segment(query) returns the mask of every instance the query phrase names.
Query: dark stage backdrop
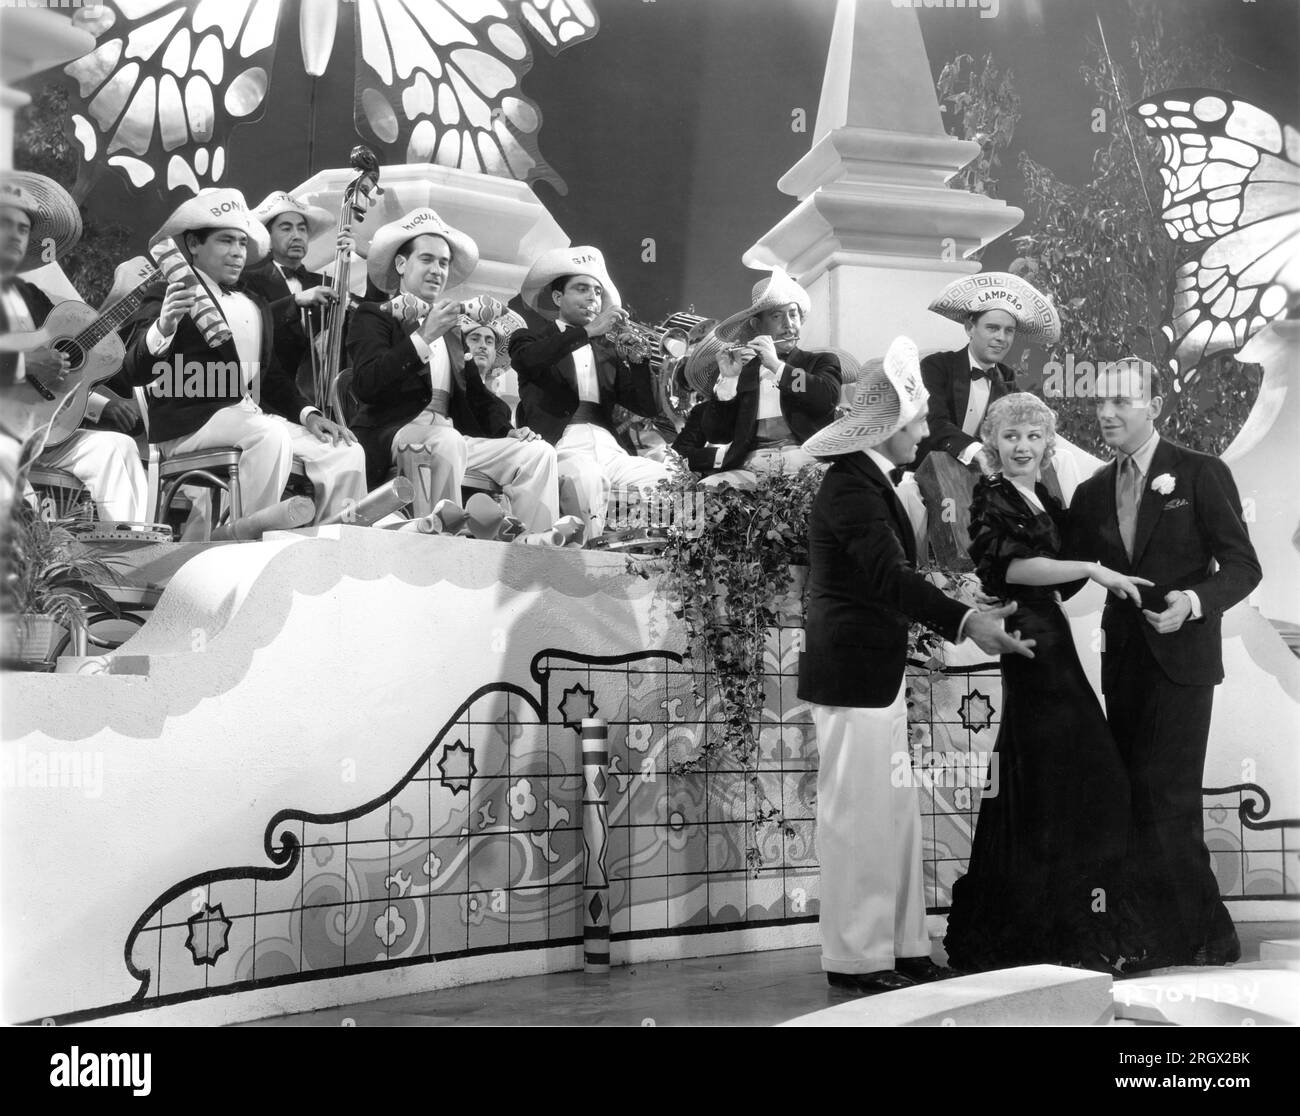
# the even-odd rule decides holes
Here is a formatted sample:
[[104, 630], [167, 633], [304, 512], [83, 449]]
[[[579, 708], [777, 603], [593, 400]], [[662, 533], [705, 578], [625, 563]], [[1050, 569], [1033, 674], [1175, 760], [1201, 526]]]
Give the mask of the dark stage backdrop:
[[[568, 186], [567, 196], [540, 182], [535, 190], [573, 241], [602, 247], [625, 298], [644, 322], [692, 306], [717, 317], [747, 305], [749, 288], [759, 275], [741, 266], [742, 252], [790, 210], [795, 200], [777, 191], [776, 180], [810, 147], [835, 0], [593, 0], [602, 24], [595, 38], [551, 57], [535, 45], [534, 67], [522, 82], [545, 116], [538, 140], [542, 154]], [[1001, 0], [996, 18], [981, 18], [979, 8], [918, 10], [934, 76], [960, 50], [1014, 67], [1024, 114], [1000, 176], [998, 196], [1022, 206], [1022, 186], [1014, 162], [1021, 147], [1071, 181], [1086, 181], [1096, 138], [1088, 130], [1091, 97], [1078, 73], [1100, 10], [1115, 61], [1130, 65], [1127, 3], [1116, 0]], [[341, 20], [329, 74], [313, 80], [303, 70], [297, 39], [297, 4], [286, 4], [267, 107], [261, 118], [233, 131], [226, 183], [241, 188], [252, 205], [271, 190], [295, 185], [322, 168], [345, 165], [349, 148], [360, 140], [352, 126], [354, 50], [351, 17]], [[1234, 55], [1231, 91], [1300, 126], [1296, 84], [1300, 7], [1292, 0], [1169, 0], [1169, 10], [1223, 36]], [[122, 221], [134, 231], [137, 251], [171, 208], [154, 192], [135, 193], [115, 171], [107, 170], [85, 203], [93, 214]], [[1005, 238], [986, 253], [986, 267], [1004, 266], [1012, 254]], [[806, 110], [807, 131], [792, 131], [792, 111]], [[656, 242], [656, 261], [643, 262], [642, 241]], [[404, 148], [379, 151], [384, 162], [403, 161]]]

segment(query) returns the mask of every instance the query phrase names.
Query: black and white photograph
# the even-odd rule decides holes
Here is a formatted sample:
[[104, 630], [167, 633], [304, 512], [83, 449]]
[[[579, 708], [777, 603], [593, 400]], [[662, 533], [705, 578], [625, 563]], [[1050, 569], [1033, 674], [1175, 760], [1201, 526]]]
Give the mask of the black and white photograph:
[[[0, 1023], [45, 1031], [24, 1072], [32, 1088], [171, 1096], [170, 1081], [257, 1052], [267, 1034], [381, 1029], [407, 1051], [421, 1028], [916, 1028], [959, 1028], [979, 1052], [1011, 1027], [1046, 1052], [1068, 1028], [1083, 1097], [1250, 1090], [1286, 1068], [1255, 1045], [1300, 1016], [1300, 5], [1288, 0], [0, 0]], [[222, 1028], [221, 1055], [205, 1054], [194, 1029]]]

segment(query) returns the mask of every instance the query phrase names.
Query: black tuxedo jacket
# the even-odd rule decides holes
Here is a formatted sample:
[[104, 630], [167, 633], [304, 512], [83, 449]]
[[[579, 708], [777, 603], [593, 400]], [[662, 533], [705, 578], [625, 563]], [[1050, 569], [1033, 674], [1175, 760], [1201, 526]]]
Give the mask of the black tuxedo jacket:
[[[348, 350], [353, 376], [350, 390], [361, 405], [350, 424], [366, 453], [368, 477], [372, 484], [381, 483], [392, 467], [391, 442], [398, 430], [422, 411], [432, 399], [432, 387], [428, 368], [410, 339], [419, 323], [404, 323], [371, 301], [357, 307], [348, 336]], [[452, 375], [449, 415], [456, 429], [465, 436], [490, 438], [503, 437], [511, 430], [509, 406], [486, 387], [474, 362], [466, 362], [457, 330], [445, 334]]]
[[576, 371], [571, 353], [590, 342], [599, 386], [600, 424], [614, 433], [617, 427], [612, 413], [615, 403], [641, 416], [655, 416], [659, 410], [656, 384], [648, 362], [629, 365], [601, 338], [591, 342], [583, 328], [574, 325], [562, 330], [552, 321], [541, 329], [519, 329], [510, 339], [509, 352], [519, 380], [518, 423], [532, 429], [553, 445], [559, 441], [579, 403]]
[[[144, 302], [128, 330], [130, 337], [123, 369], [133, 385], [148, 385], [145, 393], [149, 414], [149, 438], [157, 443], [188, 435], [203, 426], [216, 412], [240, 400], [239, 377], [211, 374], [213, 364], [232, 362], [238, 367], [239, 355], [232, 338], [212, 348], [189, 315], [181, 319], [164, 354], [156, 356], [149, 351], [145, 340], [149, 328], [161, 315], [163, 286], [159, 286]], [[298, 424], [304, 408], [311, 406], [275, 357], [273, 317], [267, 301], [241, 284], [236, 286], [255, 303], [261, 315], [260, 371], [252, 386], [252, 398], [267, 412], [276, 413]], [[184, 364], [199, 362], [208, 374], [180, 383], [174, 372], [178, 358]], [[154, 365], [161, 362], [169, 366], [168, 374], [159, 378]], [[213, 299], [220, 310], [221, 299]]]
[[880, 708], [889, 705], [898, 693], [905, 669], [909, 626], [914, 619], [954, 641], [967, 607], [945, 595], [914, 569], [916, 554], [913, 528], [889, 481], [865, 454], [856, 453], [837, 457], [822, 481], [809, 520], [810, 569], [806, 597], [806, 649], [800, 656], [798, 697], [822, 705]]
[[[921, 372], [924, 384], [929, 394], [928, 417], [929, 434], [919, 445], [915, 459], [907, 468], [915, 470], [930, 451], [939, 450], [957, 458], [969, 445], [980, 439], [964, 434], [962, 427], [970, 397], [970, 368], [968, 347], [959, 350], [928, 355], [921, 361]], [[1016, 390], [1015, 370], [1003, 364], [997, 364], [990, 374], [989, 403]]]
[[[273, 342], [277, 359], [281, 366], [300, 383], [310, 383], [302, 375], [305, 369], [309, 378], [310, 361], [307, 336], [302, 327], [300, 310], [281, 272], [269, 258], [245, 271], [242, 278], [246, 288], [255, 292], [269, 303], [275, 331]], [[325, 277], [319, 273], [307, 271], [303, 286], [304, 291], [325, 284]], [[319, 307], [312, 307], [308, 311], [314, 330], [318, 333], [323, 327], [323, 316]]]
[[[757, 430], [761, 360], [755, 356], [739, 373], [736, 398], [725, 402], [712, 397], [693, 408], [687, 424], [673, 443], [674, 450], [686, 458], [693, 471], [703, 473], [715, 472], [716, 444], [730, 443], [718, 470], [729, 470], [741, 467], [757, 441]], [[799, 444], [834, 420], [841, 387], [841, 371], [838, 357], [829, 352], [811, 352], [795, 349], [782, 359], [784, 365], [778, 381], [782, 414]]]
[[[1142, 589], [1144, 607], [1159, 613], [1166, 608], [1165, 594], [1173, 589], [1193, 590], [1201, 601], [1203, 620], [1185, 622], [1178, 632], [1160, 636], [1130, 601], [1108, 594], [1103, 613], [1102, 690], [1111, 689], [1119, 651], [1129, 639], [1144, 638], [1157, 662], [1171, 681], [1184, 685], [1212, 685], [1222, 681], [1221, 614], [1248, 595], [1261, 579], [1261, 569], [1242, 517], [1240, 501], [1230, 470], [1221, 460], [1160, 439], [1154, 452], [1139, 505], [1132, 562], [1126, 555], [1119, 532], [1116, 495], [1117, 464], [1112, 461], [1079, 486], [1070, 505], [1066, 549], [1067, 557], [1099, 561], [1110, 568], [1153, 581], [1155, 587]], [[1157, 494], [1151, 483], [1166, 474], [1174, 480], [1169, 494]]]

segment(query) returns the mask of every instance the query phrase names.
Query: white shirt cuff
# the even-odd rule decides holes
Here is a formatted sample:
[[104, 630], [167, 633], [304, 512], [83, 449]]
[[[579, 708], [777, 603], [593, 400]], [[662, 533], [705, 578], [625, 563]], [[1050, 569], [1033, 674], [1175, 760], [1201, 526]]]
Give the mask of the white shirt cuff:
[[960, 644], [965, 638], [964, 630], [969, 619], [977, 610], [974, 608], [969, 608], [964, 615], [959, 624], [954, 644]]
[[728, 447], [727, 445], [718, 446], [715, 454], [714, 467], [719, 468], [721, 467]]
[[161, 333], [158, 323], [154, 322], [147, 331], [145, 339], [146, 346], [152, 355], [160, 356], [165, 354], [170, 345], [170, 338], [165, 338]]
[[99, 391], [92, 391], [88, 397], [85, 410], [85, 420], [96, 424], [100, 419], [105, 408], [110, 401], [108, 397]]
[[305, 425], [306, 418], [311, 414], [323, 414], [318, 407], [308, 406], [302, 409], [299, 418], [299, 425]]
[[431, 348], [428, 342], [417, 333], [414, 333], [409, 336], [413, 346], [423, 362], [428, 363], [431, 353]]
[[1191, 606], [1191, 611], [1190, 618], [1193, 620], [1200, 620], [1204, 617], [1199, 597], [1194, 591], [1188, 590], [1181, 590], [1189, 599]]
[[958, 457], [960, 463], [966, 465], [970, 464], [983, 447], [983, 443], [977, 441], [968, 446]]

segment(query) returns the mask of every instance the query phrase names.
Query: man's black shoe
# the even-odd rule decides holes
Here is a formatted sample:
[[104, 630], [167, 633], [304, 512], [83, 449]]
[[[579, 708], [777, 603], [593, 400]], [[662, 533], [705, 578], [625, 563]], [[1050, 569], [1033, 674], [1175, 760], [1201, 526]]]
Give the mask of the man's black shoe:
[[861, 996], [872, 995], [913, 986], [916, 982], [902, 974], [888, 969], [868, 973], [852, 974], [833, 972], [826, 972], [828, 982], [832, 988]]
[[1195, 950], [1189, 964], [1196, 966], [1222, 966], [1235, 963], [1240, 960], [1241, 954], [1240, 944], [1235, 934], [1228, 938], [1222, 938], [1214, 942], [1206, 944]]
[[909, 978], [916, 983], [927, 983], [956, 977], [962, 974], [953, 969], [938, 965], [928, 957], [916, 957], [896, 958], [895, 971]]

